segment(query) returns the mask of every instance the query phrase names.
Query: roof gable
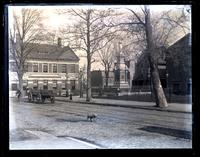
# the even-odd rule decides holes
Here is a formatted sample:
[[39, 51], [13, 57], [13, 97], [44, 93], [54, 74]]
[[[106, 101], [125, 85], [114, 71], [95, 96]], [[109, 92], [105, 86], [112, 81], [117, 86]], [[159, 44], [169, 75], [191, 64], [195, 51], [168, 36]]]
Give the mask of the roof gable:
[[63, 47], [63, 51], [59, 54], [58, 58], [61, 59], [66, 59], [67, 57], [68, 60], [79, 61], [79, 58], [78, 57], [74, 52], [68, 45], [67, 47]]
[[178, 40], [168, 47], [168, 49], [170, 49], [177, 46], [178, 45], [191, 46], [191, 33], [189, 33], [187, 34]]
[[69, 46], [63, 47], [61, 47], [57, 45], [41, 44], [31, 44], [30, 47], [34, 47], [33, 48], [31, 51], [28, 56], [28, 59], [38, 59], [42, 60], [43, 59], [56, 60], [73, 61], [79, 61], [79, 59], [77, 55], [74, 52]]

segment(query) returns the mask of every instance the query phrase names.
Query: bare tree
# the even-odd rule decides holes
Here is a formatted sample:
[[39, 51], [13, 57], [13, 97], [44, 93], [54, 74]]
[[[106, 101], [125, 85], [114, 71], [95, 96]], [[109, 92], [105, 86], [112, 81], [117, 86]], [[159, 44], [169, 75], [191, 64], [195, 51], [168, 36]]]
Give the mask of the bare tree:
[[114, 60], [116, 56], [115, 55], [116, 51], [115, 53], [115, 48], [113, 44], [112, 43], [108, 43], [110, 44], [107, 44], [107, 46], [100, 50], [98, 53], [100, 60], [101, 65], [104, 67], [105, 77], [106, 87], [108, 87], [108, 82], [110, 70], [112, 67]]
[[144, 40], [145, 52], [147, 55], [149, 61], [150, 67], [151, 76], [153, 85], [153, 89], [155, 97], [156, 102], [156, 106], [162, 107], [166, 107], [168, 106], [165, 95], [163, 91], [163, 90], [159, 76], [158, 68], [157, 63], [158, 65], [158, 59], [160, 52], [160, 47], [162, 47], [169, 43], [169, 37], [175, 29], [176, 27], [183, 28], [183, 24], [185, 23], [185, 18], [184, 14], [181, 14], [174, 17], [170, 16], [169, 12], [165, 12], [161, 17], [161, 18], [156, 17], [157, 19], [158, 20], [154, 20], [151, 14], [150, 8], [148, 6], [144, 6], [144, 8], [141, 8], [141, 13], [139, 13], [133, 10], [129, 9], [128, 9], [131, 13], [132, 14], [131, 19], [131, 21], [124, 23], [117, 24], [121, 26], [124, 25], [130, 32], [140, 34], [144, 34], [144, 36], [138, 38]]
[[56, 32], [49, 32], [47, 31], [44, 35], [44, 39], [47, 43], [48, 44], [53, 45], [57, 44], [57, 36]]
[[23, 97], [23, 76], [26, 70], [26, 61], [28, 56], [31, 51], [36, 45], [32, 43], [36, 43], [41, 40], [42, 36], [42, 25], [40, 24], [41, 16], [41, 12], [35, 9], [21, 9], [20, 13], [13, 12], [13, 27], [10, 31], [10, 59], [14, 60], [14, 63], [15, 67], [18, 77], [19, 85], [19, 89]]
[[85, 82], [85, 78], [86, 66], [84, 65], [81, 69], [80, 67], [79, 74], [79, 80], [80, 84], [79, 82], [80, 94], [80, 98], [82, 98], [84, 93]]
[[92, 58], [94, 53], [101, 50], [102, 49], [114, 38], [114, 32], [116, 32], [117, 31], [110, 27], [106, 27], [106, 24], [110, 22], [112, 20], [111, 16], [112, 12], [113, 11], [109, 9], [107, 10], [85, 9], [68, 9], [70, 10], [66, 10], [62, 11], [62, 14], [67, 13], [76, 18], [76, 20], [75, 24], [71, 27], [67, 28], [68, 29], [62, 32], [67, 35], [67, 40], [70, 45], [70, 47], [82, 50], [86, 53], [87, 61], [87, 78], [86, 101], [90, 101], [91, 99], [91, 64], [96, 60]]

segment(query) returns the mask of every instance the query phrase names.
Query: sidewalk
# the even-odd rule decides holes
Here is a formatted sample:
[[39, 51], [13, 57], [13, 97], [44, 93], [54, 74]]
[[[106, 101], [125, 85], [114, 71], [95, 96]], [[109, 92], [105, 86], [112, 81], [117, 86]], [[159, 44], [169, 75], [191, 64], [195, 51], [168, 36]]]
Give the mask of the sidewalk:
[[69, 97], [56, 97], [55, 101], [59, 101], [70, 102], [77, 103], [94, 104], [98, 105], [113, 106], [123, 107], [138, 108], [152, 110], [164, 111], [169, 112], [173, 112], [188, 113], [192, 113], [192, 105], [190, 104], [171, 103], [167, 104], [170, 105], [166, 108], [163, 108], [155, 107], [155, 103], [153, 102], [148, 102], [130, 101], [121, 100], [105, 99], [98, 99], [94, 98], [90, 101], [92, 102], [86, 102], [86, 98], [81, 98], [78, 96], [73, 96], [73, 99], [71, 100], [69, 100]]
[[59, 138], [47, 133], [39, 131], [35, 131], [25, 130], [23, 131], [30, 134], [30, 135], [34, 135], [38, 137], [40, 139], [25, 140], [15, 141], [11, 141], [10, 144], [10, 149], [13, 150], [32, 150], [51, 149], [102, 149], [102, 148], [96, 145], [83, 141], [71, 137], [67, 137]]

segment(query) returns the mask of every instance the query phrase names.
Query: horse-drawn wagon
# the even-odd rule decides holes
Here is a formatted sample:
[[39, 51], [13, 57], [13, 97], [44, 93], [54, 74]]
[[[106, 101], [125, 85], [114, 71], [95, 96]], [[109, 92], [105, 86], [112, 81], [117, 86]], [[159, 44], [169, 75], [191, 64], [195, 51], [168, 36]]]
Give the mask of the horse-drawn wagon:
[[40, 102], [44, 103], [46, 99], [50, 100], [52, 104], [53, 103], [55, 102], [55, 98], [53, 90], [37, 90], [33, 89], [29, 91], [28, 96], [28, 100], [29, 102], [33, 102], [37, 101], [35, 102]]

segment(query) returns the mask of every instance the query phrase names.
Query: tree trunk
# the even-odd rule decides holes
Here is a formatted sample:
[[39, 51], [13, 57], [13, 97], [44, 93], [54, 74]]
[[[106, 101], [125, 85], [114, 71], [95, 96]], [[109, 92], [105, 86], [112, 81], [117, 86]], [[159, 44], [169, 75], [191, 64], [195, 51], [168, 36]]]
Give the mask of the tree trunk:
[[91, 60], [90, 55], [88, 55], [87, 60], [88, 64], [87, 62], [88, 66], [87, 64], [87, 87], [86, 94], [87, 92], [86, 101], [91, 101]]
[[86, 93], [87, 93], [86, 97], [86, 101], [91, 101], [91, 55], [92, 57], [90, 50], [90, 45], [91, 47], [90, 42], [90, 15], [91, 11], [89, 10], [87, 13], [87, 21], [86, 19], [87, 23], [87, 35], [86, 33], [87, 37], [87, 88]]
[[23, 87], [23, 76], [21, 72], [19, 72], [18, 76], [19, 86], [20, 96], [19, 97], [19, 101], [21, 101], [24, 96]]
[[109, 71], [105, 71], [106, 84], [106, 87], [108, 87], [108, 81], [109, 75]]
[[155, 96], [156, 104], [157, 107], [166, 107], [168, 106], [166, 98], [162, 87], [160, 79], [159, 74], [158, 68], [154, 61], [152, 59], [150, 55], [149, 60], [151, 72], [151, 75], [153, 87], [153, 91]]
[[108, 87], [108, 76], [106, 76], [106, 87]]
[[166, 107], [168, 106], [166, 98], [162, 87], [159, 75], [158, 67], [157, 66], [157, 62], [155, 58], [156, 54], [155, 48], [155, 44], [153, 40], [152, 27], [150, 19], [150, 11], [147, 7], [146, 10], [147, 14], [145, 16], [145, 29], [146, 33], [147, 47], [147, 51], [149, 60], [151, 75], [153, 87], [153, 91], [155, 96], [156, 104], [156, 106], [161, 107]]
[[83, 98], [83, 83], [82, 80], [83, 82], [82, 77], [83, 77], [81, 72], [80, 77], [80, 98]]

